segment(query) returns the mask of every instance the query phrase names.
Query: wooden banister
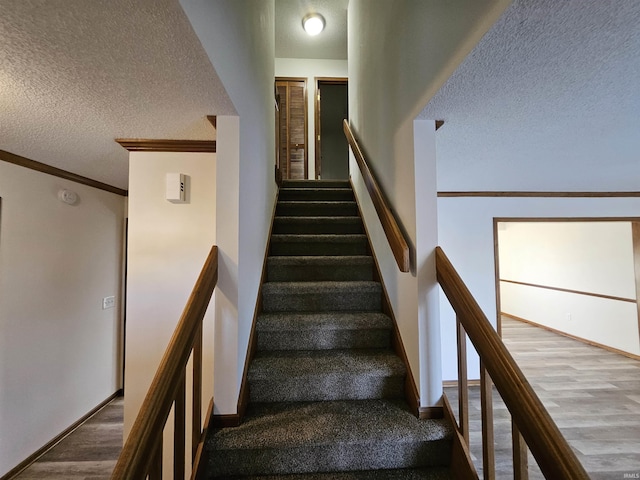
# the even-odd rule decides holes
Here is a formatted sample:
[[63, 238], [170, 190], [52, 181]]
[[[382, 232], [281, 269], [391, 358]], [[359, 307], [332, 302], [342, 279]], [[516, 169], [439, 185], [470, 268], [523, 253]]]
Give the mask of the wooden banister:
[[[185, 369], [193, 348], [201, 344], [202, 322], [217, 282], [218, 272], [218, 248], [213, 246], [192, 291], [178, 324], [149, 389], [113, 472], [111, 480], [137, 480], [158, 475], [162, 467], [162, 434], [172, 405], [176, 402], [176, 428], [175, 437], [179, 440], [174, 447], [177, 455], [183, 457], [174, 459], [176, 472], [183, 472], [185, 451], [184, 438], [184, 399]], [[194, 381], [194, 411], [199, 412], [201, 403], [200, 378]], [[200, 359], [193, 363], [199, 365], [193, 370], [201, 375]], [[199, 438], [201, 429], [198, 421], [198, 435], [193, 434], [193, 438]]]
[[410, 268], [410, 256], [408, 244], [391, 210], [388, 205], [380, 188], [373, 174], [368, 166], [361, 149], [350, 128], [348, 121], [344, 119], [343, 124], [343, 129], [349, 144], [360, 169], [362, 176], [375, 208], [398, 266], [401, 272], [409, 272]]
[[557, 480], [572, 479], [589, 479], [588, 475], [535, 393], [506, 347], [480, 308], [442, 249], [437, 246], [436, 251], [437, 279], [479, 355], [482, 364], [486, 369], [512, 416], [513, 420], [536, 460], [545, 478]]

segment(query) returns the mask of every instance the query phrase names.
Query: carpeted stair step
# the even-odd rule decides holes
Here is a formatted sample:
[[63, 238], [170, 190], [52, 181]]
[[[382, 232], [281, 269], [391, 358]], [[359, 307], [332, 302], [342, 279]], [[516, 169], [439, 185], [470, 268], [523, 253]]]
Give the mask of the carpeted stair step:
[[452, 426], [445, 420], [418, 420], [409, 410], [405, 402], [388, 400], [370, 400], [366, 401], [347, 401], [250, 404], [244, 421], [239, 427], [211, 431], [206, 448], [214, 453], [209, 456], [209, 479], [237, 475], [276, 475], [385, 469], [410, 469], [445, 466], [449, 464], [451, 453]]
[[354, 216], [358, 215], [357, 205], [355, 201], [278, 201], [276, 208], [276, 216]]
[[341, 400], [360, 400], [382, 398], [403, 398], [406, 369], [401, 359], [392, 350], [310, 350], [308, 351], [287, 351], [259, 352], [251, 364], [248, 374], [250, 397], [251, 402], [299, 402]]
[[280, 188], [278, 199], [280, 201], [354, 201], [353, 189], [349, 188], [308, 188]]
[[379, 282], [357, 281], [353, 282], [268, 282], [262, 285], [263, 312], [313, 312], [342, 311], [381, 311], [381, 286]]
[[281, 189], [294, 188], [311, 188], [313, 189], [324, 188], [330, 189], [335, 188], [351, 188], [350, 180], [284, 180], [281, 186]]
[[258, 317], [256, 325], [257, 351], [276, 350], [316, 350], [353, 348], [358, 349], [377, 349], [390, 348], [391, 342], [392, 321], [388, 316], [382, 313], [371, 312], [351, 313], [331, 312], [327, 313], [282, 313], [262, 314]]
[[323, 217], [289, 216], [283, 217], [275, 217], [272, 232], [274, 234], [363, 234], [364, 232], [362, 221], [359, 216], [345, 216], [333, 217], [325, 216]]
[[270, 251], [270, 255], [275, 256], [324, 256], [345, 255], [349, 256], [360, 255], [368, 255], [368, 245], [366, 235], [358, 234], [330, 235], [322, 234], [307, 235], [295, 234], [277, 234], [271, 236]]
[[453, 480], [454, 476], [448, 467], [424, 467], [426, 468], [406, 469], [379, 470], [344, 472], [310, 473], [305, 474], [283, 475], [251, 476], [215, 477], [222, 480], [289, 480]]
[[272, 256], [267, 259], [267, 281], [271, 282], [296, 281], [373, 281], [373, 258], [369, 256]]

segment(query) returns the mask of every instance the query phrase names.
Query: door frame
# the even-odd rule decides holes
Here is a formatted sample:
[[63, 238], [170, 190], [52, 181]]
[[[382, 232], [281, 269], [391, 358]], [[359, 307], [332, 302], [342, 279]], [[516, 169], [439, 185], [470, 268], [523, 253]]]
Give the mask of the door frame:
[[633, 258], [635, 267], [635, 279], [637, 312], [639, 328], [640, 330], [640, 217], [622, 217], [609, 216], [605, 217], [493, 217], [494, 260], [495, 284], [496, 312], [496, 331], [501, 338], [502, 336], [501, 301], [500, 290], [501, 282], [499, 248], [499, 223], [584, 223], [597, 222], [601, 223], [610, 222], [630, 222], [632, 230], [632, 236]]
[[[274, 86], [277, 95], [277, 82], [304, 82], [304, 112], [305, 116], [304, 125], [304, 136], [305, 140], [304, 155], [304, 175], [305, 179], [308, 178], [308, 151], [309, 147], [308, 130], [308, 81], [307, 77], [288, 77], [276, 76], [274, 82]], [[287, 154], [285, 160], [287, 164], [287, 177], [290, 177], [290, 142], [287, 142]], [[287, 141], [289, 138], [288, 129], [289, 131], [289, 119], [288, 116], [286, 125], [287, 131]], [[280, 134], [279, 129], [283, 127], [283, 125], [279, 123], [277, 134]], [[289, 108], [289, 100], [287, 97], [287, 108]], [[283, 159], [279, 158], [279, 166]]]
[[317, 181], [321, 173], [321, 145], [320, 104], [320, 84], [335, 85], [345, 85], [347, 88], [347, 96], [348, 94], [348, 77], [314, 77], [315, 88], [314, 101], [314, 143], [315, 149], [314, 153], [315, 159], [315, 173], [314, 177]]

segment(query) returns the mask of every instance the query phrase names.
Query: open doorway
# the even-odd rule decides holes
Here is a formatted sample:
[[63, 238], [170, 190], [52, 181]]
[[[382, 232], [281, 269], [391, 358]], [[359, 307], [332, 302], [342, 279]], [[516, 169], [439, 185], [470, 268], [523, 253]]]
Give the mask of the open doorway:
[[494, 219], [498, 331], [501, 331], [501, 316], [510, 317], [619, 353], [636, 358], [640, 355], [640, 327], [638, 309], [640, 282], [640, 218], [512, 219]]
[[315, 103], [315, 179], [349, 179], [348, 159], [348, 145], [343, 130], [343, 120], [348, 118], [348, 82], [347, 78], [325, 77], [315, 77], [316, 86]]

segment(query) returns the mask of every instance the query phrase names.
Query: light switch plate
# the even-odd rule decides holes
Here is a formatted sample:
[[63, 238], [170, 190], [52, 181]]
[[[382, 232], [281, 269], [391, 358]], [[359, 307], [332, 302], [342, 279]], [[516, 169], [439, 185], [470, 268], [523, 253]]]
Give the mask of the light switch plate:
[[107, 296], [109, 297], [104, 297], [102, 303], [102, 310], [112, 308], [115, 306], [115, 297], [113, 296]]

